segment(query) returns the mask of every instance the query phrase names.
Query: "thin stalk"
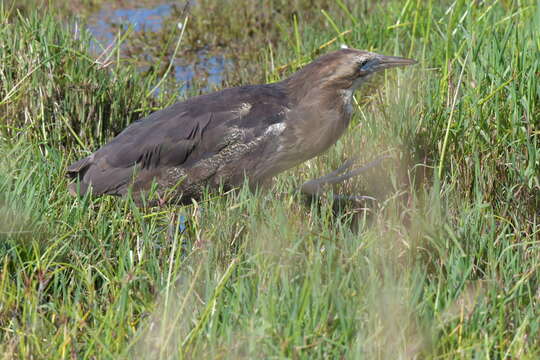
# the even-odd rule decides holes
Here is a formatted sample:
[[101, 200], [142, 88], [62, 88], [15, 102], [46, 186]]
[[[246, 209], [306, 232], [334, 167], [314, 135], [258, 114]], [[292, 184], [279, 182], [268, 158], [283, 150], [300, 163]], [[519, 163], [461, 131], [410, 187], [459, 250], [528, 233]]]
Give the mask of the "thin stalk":
[[466, 63], [467, 63], [469, 52], [465, 59], [460, 75], [452, 104], [450, 114], [447, 122], [444, 140], [443, 139], [443, 144], [441, 156], [439, 164], [438, 174], [439, 178], [442, 176], [443, 163], [445, 158], [449, 135], [450, 128], [452, 121], [458, 96], [462, 81], [462, 77], [464, 73]]
[[158, 89], [167, 76], [171, 70], [173, 66], [174, 60], [178, 51], [179, 47], [180, 44], [188, 21], [188, 17], [186, 16], [182, 26], [181, 33], [176, 44], [175, 49], [170, 60], [169, 65], [167, 69], [160, 80], [147, 94], [147, 96], [151, 96], [154, 92], [157, 88]]

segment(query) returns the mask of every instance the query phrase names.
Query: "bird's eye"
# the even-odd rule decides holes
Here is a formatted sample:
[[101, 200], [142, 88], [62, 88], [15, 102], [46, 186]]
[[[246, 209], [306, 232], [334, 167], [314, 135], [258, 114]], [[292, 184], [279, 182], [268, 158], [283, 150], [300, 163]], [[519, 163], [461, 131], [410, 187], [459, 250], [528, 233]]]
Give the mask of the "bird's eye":
[[363, 67], [367, 65], [369, 61], [367, 58], [366, 60], [362, 60], [359, 64], [358, 66], [358, 70], [361, 71], [363, 70]]

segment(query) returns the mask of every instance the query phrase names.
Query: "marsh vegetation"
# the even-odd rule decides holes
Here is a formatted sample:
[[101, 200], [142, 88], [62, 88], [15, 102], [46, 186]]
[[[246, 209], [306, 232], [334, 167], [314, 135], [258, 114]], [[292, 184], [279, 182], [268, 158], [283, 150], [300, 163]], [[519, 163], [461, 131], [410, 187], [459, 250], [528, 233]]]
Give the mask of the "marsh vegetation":
[[[511, 1], [232, 0], [222, 1], [199, 0], [189, 8], [174, 3], [158, 28], [141, 30], [115, 24], [112, 46], [97, 47], [88, 26], [104, 5], [100, 0], [49, 1], [47, 7], [34, 0], [0, 2], [0, 352], [4, 358], [178, 358], [409, 359], [500, 358], [535, 359], [540, 355], [540, 7], [535, 0]], [[138, 118], [190, 96], [222, 87], [277, 81], [320, 54], [343, 45], [418, 59], [419, 66], [380, 75], [356, 94], [355, 114], [349, 132], [327, 153], [279, 176], [270, 190], [253, 193], [244, 188], [226, 195], [208, 194], [202, 202], [183, 207], [138, 208], [130, 199], [71, 197], [66, 190], [65, 166], [93, 151]], [[297, 190], [303, 181], [329, 172], [353, 155], [367, 162], [381, 153], [393, 158], [364, 176], [333, 190], [375, 196], [379, 201], [338, 207], [329, 200], [307, 204]], [[221, 57], [226, 65], [218, 82], [198, 73], [187, 80], [175, 75], [176, 67], [201, 62], [201, 50], [206, 58]], [[139, 6], [152, 9], [163, 2], [142, 1]]]

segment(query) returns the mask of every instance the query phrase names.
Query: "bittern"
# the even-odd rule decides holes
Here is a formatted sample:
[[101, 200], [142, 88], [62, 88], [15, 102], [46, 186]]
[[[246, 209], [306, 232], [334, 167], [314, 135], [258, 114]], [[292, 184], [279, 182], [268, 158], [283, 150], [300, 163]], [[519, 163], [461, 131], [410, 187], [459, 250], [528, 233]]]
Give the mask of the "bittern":
[[[140, 200], [155, 191], [158, 203], [190, 203], [192, 199], [199, 199], [206, 188], [228, 190], [238, 187], [246, 178], [251, 188], [264, 185], [274, 176], [320, 154], [336, 143], [349, 124], [353, 113], [352, 100], [354, 91], [374, 73], [389, 68], [414, 64], [415, 60], [348, 48], [332, 52], [318, 58], [283, 81], [268, 84], [230, 88], [188, 99], [151, 114], [133, 123], [108, 143], [89, 156], [71, 165], [67, 171], [69, 177], [75, 180], [68, 186], [72, 195], [83, 194], [89, 191], [96, 195], [105, 194], [123, 196], [130, 192]], [[324, 184], [334, 183], [356, 175], [355, 171], [342, 175], [351, 165], [350, 161], [331, 174], [305, 183], [302, 190], [311, 195], [318, 195]]]

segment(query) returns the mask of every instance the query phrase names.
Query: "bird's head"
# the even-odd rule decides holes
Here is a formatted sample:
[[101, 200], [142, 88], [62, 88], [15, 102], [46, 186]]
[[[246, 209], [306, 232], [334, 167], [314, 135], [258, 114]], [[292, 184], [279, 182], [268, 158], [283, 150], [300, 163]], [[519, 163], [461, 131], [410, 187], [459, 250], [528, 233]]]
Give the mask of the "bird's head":
[[342, 91], [347, 90], [354, 91], [364, 82], [375, 73], [390, 68], [415, 64], [416, 60], [400, 57], [383, 55], [371, 52], [349, 48], [346, 48], [323, 55], [293, 75], [289, 80], [290, 83], [297, 86], [299, 91], [307, 92], [311, 89], [321, 89]]

